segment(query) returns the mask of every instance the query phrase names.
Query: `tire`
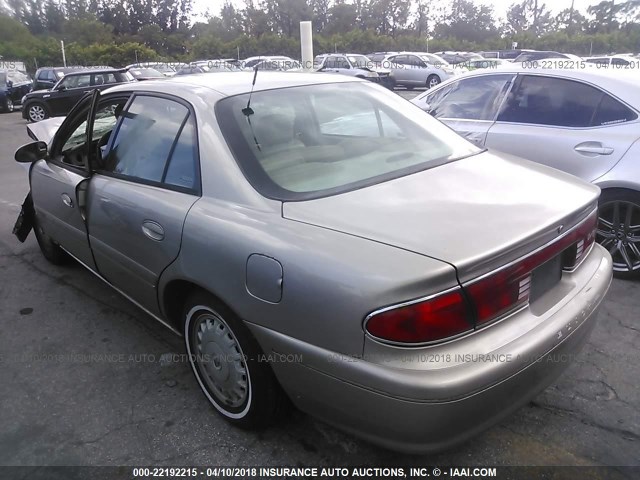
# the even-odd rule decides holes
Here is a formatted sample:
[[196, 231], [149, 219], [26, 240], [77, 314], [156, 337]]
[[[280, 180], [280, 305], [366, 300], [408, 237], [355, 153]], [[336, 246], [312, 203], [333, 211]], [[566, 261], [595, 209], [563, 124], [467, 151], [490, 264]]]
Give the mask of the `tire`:
[[228, 308], [213, 296], [203, 291], [197, 291], [188, 298], [183, 312], [185, 344], [190, 364], [198, 383], [206, 397], [220, 415], [232, 424], [244, 429], [257, 430], [265, 428], [274, 422], [284, 412], [287, 400], [258, 344], [242, 321]]
[[386, 82], [386, 84], [385, 86], [389, 89], [393, 91], [394, 90], [396, 86], [396, 82], [394, 78], [393, 77], [389, 77]]
[[5, 100], [5, 104], [3, 108], [3, 112], [8, 113], [12, 113], [14, 110], [14, 106], [13, 102], [10, 98], [6, 98]]
[[599, 219], [596, 240], [612, 254], [614, 277], [625, 279], [635, 279], [640, 278], [640, 192], [624, 189], [609, 189], [602, 192], [599, 202]]
[[430, 89], [441, 83], [441, 81], [438, 75], [432, 74], [428, 76], [426, 84], [427, 89]]
[[55, 265], [63, 265], [68, 264], [71, 258], [66, 252], [47, 235], [38, 220], [37, 214], [34, 214], [34, 223], [33, 228], [35, 236], [41, 251], [46, 260]]
[[39, 102], [30, 103], [27, 107], [27, 119], [32, 123], [40, 121], [45, 119], [50, 116], [46, 106]]

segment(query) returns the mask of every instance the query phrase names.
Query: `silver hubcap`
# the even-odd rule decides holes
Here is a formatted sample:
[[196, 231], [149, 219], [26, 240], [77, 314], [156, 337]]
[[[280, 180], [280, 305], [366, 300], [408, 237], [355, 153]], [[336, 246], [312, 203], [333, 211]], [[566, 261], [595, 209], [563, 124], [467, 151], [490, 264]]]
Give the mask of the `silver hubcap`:
[[12, 101], [13, 100], [7, 99], [7, 109], [9, 112], [13, 112], [14, 106]]
[[240, 408], [247, 400], [249, 392], [248, 371], [242, 350], [232, 331], [221, 317], [211, 313], [207, 313], [200, 316], [196, 321], [194, 332], [194, 343], [197, 367], [201, 377], [219, 402], [227, 408]]
[[640, 269], [640, 206], [626, 201], [614, 201], [600, 206], [597, 240], [602, 246], [608, 249], [613, 259], [613, 270], [621, 272], [630, 272]]
[[36, 105], [29, 108], [29, 116], [31, 120], [36, 121], [40, 121], [44, 119], [45, 118], [45, 114], [44, 109], [40, 106]]
[[440, 83], [438, 78], [434, 77], [430, 80], [429, 84], [429, 88], [431, 88], [439, 84]]

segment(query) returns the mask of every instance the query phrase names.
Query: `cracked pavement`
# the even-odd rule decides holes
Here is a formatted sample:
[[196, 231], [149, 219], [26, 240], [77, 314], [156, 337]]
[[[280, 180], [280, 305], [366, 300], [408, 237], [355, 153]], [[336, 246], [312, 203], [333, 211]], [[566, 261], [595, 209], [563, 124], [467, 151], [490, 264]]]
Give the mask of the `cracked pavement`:
[[[617, 466], [640, 465], [640, 282], [615, 280], [601, 310], [600, 320], [581, 356], [554, 385], [502, 423], [454, 450], [431, 456], [403, 456], [373, 447], [296, 411], [280, 424], [261, 433], [244, 432], [225, 423], [207, 403], [186, 363], [172, 361], [171, 355], [184, 353], [182, 341], [78, 265], [63, 268], [51, 266], [41, 256], [32, 233], [22, 245], [10, 233], [28, 186], [25, 170], [13, 161], [13, 153], [19, 145], [29, 142], [20, 112], [0, 115], [0, 465], [380, 465], [594, 465]], [[613, 470], [613, 478], [627, 478], [622, 471]]]

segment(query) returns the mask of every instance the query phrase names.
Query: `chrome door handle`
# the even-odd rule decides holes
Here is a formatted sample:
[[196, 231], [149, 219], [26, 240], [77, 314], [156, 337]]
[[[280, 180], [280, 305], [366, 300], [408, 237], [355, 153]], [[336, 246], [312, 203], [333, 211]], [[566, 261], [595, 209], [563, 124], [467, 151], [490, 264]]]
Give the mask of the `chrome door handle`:
[[65, 193], [64, 193], [61, 195], [62, 201], [67, 207], [73, 208], [73, 201], [69, 195]]
[[158, 241], [163, 241], [165, 234], [163, 227], [158, 223], [154, 221], [150, 220], [145, 220], [142, 224], [142, 231], [144, 235], [153, 240]]
[[598, 142], [585, 142], [575, 146], [574, 149], [578, 153], [590, 155], [610, 155], [614, 152], [613, 148], [604, 146]]

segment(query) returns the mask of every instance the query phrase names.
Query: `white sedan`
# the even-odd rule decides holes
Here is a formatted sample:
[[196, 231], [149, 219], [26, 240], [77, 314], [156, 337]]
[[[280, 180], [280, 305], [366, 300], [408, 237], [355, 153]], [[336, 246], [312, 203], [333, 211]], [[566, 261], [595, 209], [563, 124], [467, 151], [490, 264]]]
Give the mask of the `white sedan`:
[[478, 145], [518, 156], [565, 171], [597, 185], [602, 189], [598, 241], [610, 251], [614, 260], [614, 270], [621, 277], [640, 277], [640, 170], [637, 165], [640, 154], [640, 90], [638, 72], [631, 70], [608, 71], [580, 61], [574, 69], [565, 69], [560, 65], [552, 69], [531, 69], [522, 64], [479, 70], [446, 82], [412, 100], [414, 104], [427, 111]]

